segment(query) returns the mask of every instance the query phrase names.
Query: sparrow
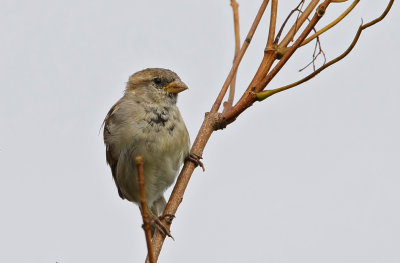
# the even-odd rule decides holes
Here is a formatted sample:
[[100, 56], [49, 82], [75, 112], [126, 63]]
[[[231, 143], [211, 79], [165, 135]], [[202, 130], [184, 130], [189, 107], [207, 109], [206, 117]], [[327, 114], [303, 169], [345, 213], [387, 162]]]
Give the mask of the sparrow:
[[188, 132], [177, 105], [177, 94], [189, 88], [183, 83], [177, 74], [170, 70], [161, 68], [148, 68], [130, 75], [123, 97], [111, 107], [103, 122], [104, 128], [104, 141], [106, 148], [106, 160], [109, 166], [120, 197], [128, 200], [140, 206], [140, 198], [137, 169], [135, 157], [141, 156], [143, 160], [143, 174], [145, 181], [145, 189], [147, 204], [151, 212], [150, 217], [156, 221], [164, 210], [166, 203], [163, 193], [173, 183], [184, 160], [189, 157], [190, 140]]

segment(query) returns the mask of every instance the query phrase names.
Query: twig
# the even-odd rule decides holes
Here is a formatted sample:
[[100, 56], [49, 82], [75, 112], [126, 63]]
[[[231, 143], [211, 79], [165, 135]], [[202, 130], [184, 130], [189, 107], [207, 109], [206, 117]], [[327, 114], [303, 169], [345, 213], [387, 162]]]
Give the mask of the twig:
[[[234, 23], [235, 46], [234, 59], [234, 61], [239, 52], [240, 48], [240, 30], [238, 4], [235, 0], [231, 0], [231, 5], [233, 13]], [[227, 101], [224, 104], [224, 108], [223, 112], [224, 112], [228, 110], [232, 107], [234, 99], [236, 83], [237, 70], [234, 75], [230, 84], [230, 89]]]
[[[291, 16], [297, 11], [301, 11], [301, 9], [304, 4], [304, 0], [301, 0], [297, 7], [292, 10], [288, 15], [282, 25], [275, 39], [274, 44], [278, 44], [280, 39], [281, 35], [282, 34], [285, 27]], [[296, 23], [297, 21], [299, 17], [297, 17], [296, 19]]]
[[[324, 51], [323, 51], [319, 37], [316, 37], [316, 41], [314, 49], [312, 61], [310, 62], [305, 66], [298, 71], [300, 72], [307, 68], [312, 64], [313, 66], [313, 71], [317, 70], [316, 69], [315, 62], [319, 55], [323, 54], [324, 61], [322, 64], [323, 66], [326, 62], [326, 56]], [[317, 50], [318, 48], [318, 52], [317, 54]]]
[[301, 16], [297, 19], [295, 23], [289, 31], [285, 38], [282, 41], [279, 45], [280, 50], [281, 49], [288, 46], [288, 45], [302, 25], [304, 23], [311, 13], [315, 8], [319, 2], [319, 0], [312, 0], [307, 7], [303, 12]]
[[282, 91], [287, 90], [294, 87], [299, 85], [309, 80], [314, 77], [322, 71], [332, 65], [341, 60], [349, 54], [355, 46], [358, 41], [361, 34], [363, 30], [383, 20], [390, 10], [393, 4], [394, 0], [390, 0], [385, 10], [381, 15], [381, 16], [364, 25], [360, 25], [354, 38], [352, 42], [348, 48], [339, 56], [332, 60], [328, 62], [312, 73], [300, 80], [291, 84], [275, 89], [271, 90], [267, 90], [256, 94], [257, 100], [261, 101], [273, 95]]
[[[268, 36], [268, 41], [266, 47], [264, 51], [264, 55], [259, 67], [252, 80], [247, 90], [255, 85], [261, 81], [268, 72], [276, 59], [278, 54], [276, 46], [273, 43], [273, 38], [275, 34], [276, 21], [277, 11], [277, 1], [273, 1], [271, 8], [271, 13], [270, 26]], [[240, 103], [248, 93], [246, 91], [239, 100]], [[229, 111], [221, 113], [224, 115], [228, 114]]]
[[234, 60], [232, 67], [226, 79], [216, 100], [214, 103], [212, 108], [210, 112], [212, 112], [216, 113], [218, 110], [226, 93], [229, 86], [232, 80], [243, 57], [243, 56], [247, 49], [251, 41], [257, 27], [268, 4], [269, 0], [263, 0], [263, 1], [254, 20], [252, 25], [240, 50], [238, 54]]
[[[295, 23], [296, 28], [299, 28], [297, 24], [298, 20], [300, 16], [300, 14], [302, 14], [303, 13], [301, 9], [303, 8], [305, 0], [302, 0], [300, 4], [300, 8], [299, 6], [297, 17]], [[295, 35], [293, 35], [291, 41], [293, 41]], [[307, 18], [308, 20], [308, 17]]]
[[268, 37], [266, 48], [266, 51], [270, 50], [274, 48], [274, 42], [276, 26], [277, 13], [277, 9], [278, 1], [276, 0], [272, 0], [271, 5], [271, 10], [270, 23]]
[[[313, 65], [313, 69], [314, 71], [316, 70], [315, 63], [316, 60], [320, 54], [322, 54], [324, 58], [323, 66], [326, 62], [326, 57], [325, 53], [322, 49], [321, 43], [319, 37], [320, 36], [316, 36], [316, 41], [314, 49], [312, 61], [310, 62], [305, 66], [298, 71], [300, 72], [307, 68], [312, 64]], [[318, 53], [316, 55], [317, 49], [319, 49]], [[315, 28], [313, 28], [313, 31], [316, 32]], [[307, 19], [308, 21], [310, 20], [308, 19]]]
[[138, 179], [140, 195], [140, 205], [141, 209], [140, 210], [142, 215], [143, 223], [143, 227], [145, 234], [148, 253], [149, 262], [151, 263], [155, 263], [154, 253], [153, 248], [151, 241], [151, 226], [149, 218], [149, 213], [147, 204], [146, 200], [145, 189], [145, 180], [143, 174], [143, 160], [141, 156], [137, 156], [135, 160], [136, 162], [138, 174]]
[[354, 8], [359, 2], [361, 0], [355, 0], [341, 15], [329, 24], [311, 36], [304, 40], [301, 46], [303, 46], [307, 44], [315, 38], [327, 31], [331, 28], [333, 27], [347, 16]]

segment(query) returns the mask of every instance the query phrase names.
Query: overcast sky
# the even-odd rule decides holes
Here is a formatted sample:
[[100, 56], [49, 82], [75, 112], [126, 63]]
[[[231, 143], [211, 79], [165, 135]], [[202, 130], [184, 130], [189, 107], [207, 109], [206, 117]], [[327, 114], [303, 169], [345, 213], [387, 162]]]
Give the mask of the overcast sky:
[[[163, 67], [173, 69], [190, 88], [181, 94], [178, 103], [193, 141], [205, 114], [210, 108], [230, 68], [233, 56], [233, 20], [229, 0], [180, 1], [108, 1], [0, 0], [0, 262], [17, 263], [143, 262], [146, 252], [139, 210], [136, 205], [120, 199], [105, 160], [105, 151], [100, 126], [109, 108], [120, 98], [129, 75], [146, 67]], [[397, 1], [385, 20], [364, 32], [353, 52], [342, 61], [303, 85], [256, 104], [226, 129], [213, 134], [204, 153], [205, 174], [198, 168], [194, 173], [172, 228], [175, 241], [166, 240], [159, 262], [342, 262], [400, 262], [400, 143], [399, 104], [400, 10]], [[320, 39], [328, 59], [333, 58], [347, 48], [363, 18], [366, 22], [380, 15], [388, 1], [362, 1], [349, 17]], [[239, 93], [246, 88], [260, 62], [267, 35], [268, 21], [264, 17], [239, 70], [238, 83]], [[297, 72], [311, 60], [312, 46], [298, 52], [270, 85], [274, 88], [290, 83], [310, 72]], [[247, 32], [261, 1], [239, 1], [242, 40]], [[329, 22], [350, 4], [332, 4], [318, 28]], [[293, 5], [280, 0], [278, 20], [279, 26]]]

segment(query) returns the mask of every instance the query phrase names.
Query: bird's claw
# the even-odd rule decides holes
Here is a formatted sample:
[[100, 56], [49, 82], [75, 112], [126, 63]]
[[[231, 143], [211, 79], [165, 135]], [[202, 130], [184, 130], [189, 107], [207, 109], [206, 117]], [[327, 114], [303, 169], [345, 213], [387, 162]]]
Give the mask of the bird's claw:
[[194, 153], [190, 153], [188, 157], [187, 156], [187, 160], [193, 162], [196, 166], [200, 166], [202, 169], [204, 173], [205, 169], [204, 165], [201, 160], [202, 158], [203, 160], [202, 156], [200, 156]]
[[161, 220], [165, 218], [166, 221], [169, 222], [168, 220], [171, 220], [172, 223], [172, 219], [170, 219], [173, 215], [167, 215], [158, 217], [150, 213], [150, 216], [152, 220], [152, 223], [157, 229], [159, 231], [164, 235], [169, 237], [173, 239], [174, 241], [174, 239], [169, 230], [161, 221]]
[[171, 214], [166, 214], [159, 217], [160, 220], [164, 220], [169, 224], [171, 224], [173, 220], [175, 217], [175, 215]]

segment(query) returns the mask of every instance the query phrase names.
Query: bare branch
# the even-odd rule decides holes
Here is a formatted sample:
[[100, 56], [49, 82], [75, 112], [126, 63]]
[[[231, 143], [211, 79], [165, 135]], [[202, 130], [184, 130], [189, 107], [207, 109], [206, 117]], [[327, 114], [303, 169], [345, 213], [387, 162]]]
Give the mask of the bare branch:
[[278, 1], [276, 0], [272, 0], [271, 7], [270, 25], [269, 30], [268, 38], [266, 47], [266, 51], [273, 49], [274, 49], [274, 42], [276, 25], [277, 13], [277, 9]]
[[142, 215], [143, 223], [143, 227], [145, 234], [148, 253], [149, 262], [151, 263], [155, 263], [156, 262], [154, 256], [153, 247], [151, 241], [151, 226], [149, 216], [148, 206], [147, 205], [145, 191], [145, 180], [143, 174], [143, 160], [141, 156], [137, 156], [135, 160], [136, 162], [138, 174], [138, 179], [140, 195], [140, 210]]
[[307, 44], [314, 39], [323, 33], [327, 31], [331, 28], [333, 27], [347, 16], [354, 8], [359, 2], [361, 0], [355, 0], [339, 17], [323, 28], [317, 32], [313, 35], [307, 38], [301, 45], [302, 46], [306, 45]]
[[371, 26], [383, 20], [390, 10], [393, 4], [394, 0], [390, 0], [385, 10], [380, 17], [377, 18], [366, 24], [360, 26], [352, 42], [348, 48], [341, 55], [330, 61], [312, 73], [300, 80], [291, 84], [282, 87], [277, 89], [271, 90], [267, 90], [256, 94], [257, 100], [261, 101], [273, 95], [282, 91], [287, 90], [294, 87], [299, 85], [309, 80], [314, 77], [322, 71], [332, 65], [341, 60], [349, 54], [355, 46], [358, 41], [362, 31]]
[[264, 0], [261, 5], [257, 14], [250, 29], [244, 42], [237, 56], [234, 60], [232, 67], [226, 79], [216, 100], [211, 110], [211, 112], [217, 112], [220, 106], [229, 86], [235, 74], [243, 56], [247, 49], [251, 41], [257, 27], [268, 4], [269, 0]]
[[[232, 12], [233, 10], [234, 24], [235, 44], [234, 60], [235, 60], [239, 52], [240, 48], [240, 34], [239, 17], [238, 4], [235, 0], [231, 0]], [[233, 104], [235, 92], [236, 82], [236, 78], [237, 72], [235, 72], [235, 73], [230, 84], [230, 89], [228, 97], [228, 99], [224, 104], [224, 108], [223, 112], [225, 112], [231, 108]]]
[[[264, 55], [259, 67], [250, 84], [247, 90], [261, 81], [268, 72], [273, 64], [277, 57], [277, 51], [276, 47], [273, 42], [273, 38], [275, 33], [277, 9], [277, 1], [274, 1], [272, 5], [271, 10], [270, 28], [267, 45], [264, 51]], [[247, 91], [246, 91], [239, 100], [239, 102], [243, 100], [247, 94]], [[230, 113], [227, 111], [222, 113], [224, 115]]]
[[[313, 54], [312, 61], [298, 71], [300, 72], [302, 71], [311, 65], [313, 65], [313, 70], [316, 71], [315, 62], [318, 57], [318, 56], [322, 54], [324, 59], [323, 66], [326, 62], [326, 57], [324, 52], [322, 49], [321, 43], [319, 37], [320, 36], [316, 36], [316, 41]], [[313, 28], [313, 31], [316, 32], [315, 28]], [[308, 18], [306, 19], [309, 21], [310, 21]], [[317, 52], [318, 49], [318, 54]], [[301, 12], [300, 10], [299, 12]]]
[[319, 2], [319, 0], [312, 0], [305, 10], [303, 12], [301, 16], [297, 19], [295, 23], [290, 30], [286, 36], [279, 45], [279, 47], [280, 49], [288, 46], [288, 45], [295, 35], [300, 28], [306, 20], [310, 15], [311, 13], [315, 8]]
[[[315, 62], [318, 57], [322, 54], [324, 59], [323, 66], [326, 62], [326, 57], [325, 53], [322, 49], [321, 43], [319, 38], [317, 35], [316, 40], [316, 41], [314, 49], [312, 61], [310, 62], [305, 66], [298, 71], [300, 72], [307, 68], [311, 65], [313, 65], [313, 70], [315, 71], [316, 69]], [[317, 52], [318, 49], [318, 54]]]
[[363, 25], [361, 30], [363, 30], [383, 20], [389, 12], [394, 2], [394, 0], [390, 0], [390, 3], [389, 1], [388, 5], [382, 14], [377, 18], [364, 25]]
[[295, 42], [285, 53], [281, 59], [271, 71], [259, 82], [254, 86], [250, 86], [242, 97], [231, 110], [223, 115], [223, 117], [227, 123], [234, 121], [242, 112], [253, 104], [257, 100], [256, 94], [262, 91], [275, 76], [286, 63], [311, 31], [324, 14], [326, 9], [332, 0], [326, 0], [321, 4], [319, 5], [314, 16], [313, 17], [310, 22]]
[[[275, 39], [274, 44], [278, 44], [280, 39], [280, 37], [283, 32], [283, 30], [290, 18], [296, 11], [301, 11], [301, 9], [304, 4], [304, 1], [306, 0], [301, 0], [297, 7], [290, 12], [288, 16], [287, 16], [280, 29]], [[297, 21], [299, 17], [297, 17], [296, 20]]]

